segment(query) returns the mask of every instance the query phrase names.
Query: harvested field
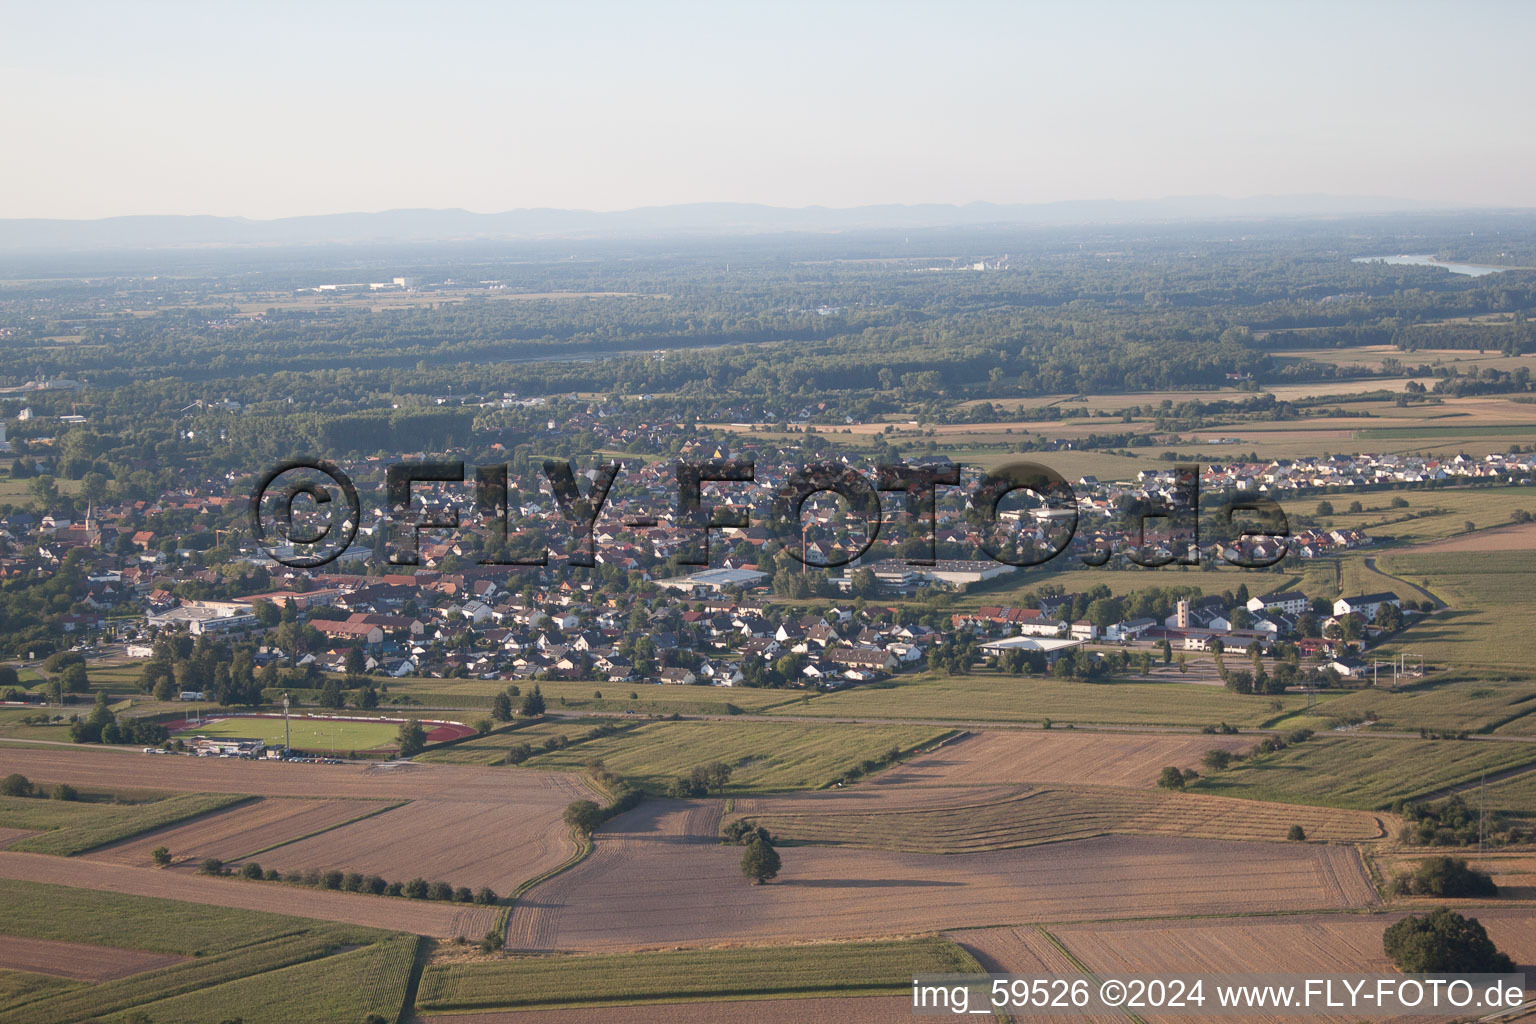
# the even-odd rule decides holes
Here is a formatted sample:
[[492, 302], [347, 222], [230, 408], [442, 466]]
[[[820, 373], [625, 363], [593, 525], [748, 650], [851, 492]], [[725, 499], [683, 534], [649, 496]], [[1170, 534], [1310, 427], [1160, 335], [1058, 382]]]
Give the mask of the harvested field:
[[1161, 767], [1197, 768], [1206, 750], [1247, 751], [1259, 741], [1254, 737], [1211, 735], [1100, 733], [1081, 731], [1001, 730], [977, 733], [910, 760], [873, 778], [872, 784], [881, 786], [982, 785], [1042, 782], [1154, 788]]
[[143, 867], [152, 864], [151, 852], [160, 845], [169, 848], [176, 862], [194, 863], [210, 857], [230, 862], [279, 844], [290, 842], [390, 806], [382, 801], [344, 800], [307, 800], [295, 798], [264, 798], [93, 850], [87, 857]]
[[105, 946], [27, 938], [0, 934], [0, 969], [25, 971], [84, 981], [99, 982], [124, 977], [176, 963], [186, 959], [181, 956]]
[[1300, 824], [1309, 839], [1343, 842], [1384, 838], [1389, 831], [1381, 816], [1362, 812], [1207, 797], [1192, 794], [1061, 787], [1037, 787], [990, 792], [973, 788], [902, 793], [899, 804], [911, 804], [914, 797], [927, 796], [926, 805], [882, 807], [881, 790], [871, 786], [869, 794], [840, 792], [739, 801], [735, 809], [783, 840], [938, 854], [974, 853], [1114, 834], [1277, 842], [1285, 840], [1290, 826]]
[[[1019, 927], [970, 930], [949, 934], [950, 938], [971, 953], [987, 973], [1021, 977], [1044, 976], [1076, 976], [1082, 972], [1040, 927]], [[1071, 1017], [1076, 1021], [1086, 1021], [1092, 1024], [1124, 1024], [1125, 1017], [1110, 1013], [1093, 1014], [1087, 1012]]]
[[513, 908], [508, 945], [522, 949], [613, 950], [740, 941], [771, 942], [908, 934], [944, 928], [1158, 915], [1297, 910], [1376, 905], [1377, 898], [1354, 849], [1310, 844], [1262, 844], [1116, 836], [1016, 850], [950, 856], [832, 847], [788, 847], [779, 878], [766, 886], [745, 885], [739, 869], [740, 847], [721, 846], [715, 836], [722, 806], [716, 802], [653, 801], [612, 820], [598, 835], [593, 856], [534, 888]]
[[[630, 1024], [713, 1024], [717, 1022], [736, 1021], [769, 1024], [884, 1024], [910, 1016], [910, 997], [815, 997], [809, 998], [718, 1001], [629, 1006], [622, 1008], [622, 1019]], [[531, 1012], [515, 1011], [425, 1016], [422, 1024], [531, 1024], [536, 1020], [541, 1024], [610, 1024], [616, 1018], [613, 1007], [589, 1007]]]
[[[1091, 971], [1107, 974], [1210, 973], [1395, 973], [1382, 950], [1381, 935], [1401, 914], [1370, 914], [1251, 919], [1223, 919], [1168, 923], [1143, 922], [1096, 925], [1061, 925], [1049, 929]], [[1519, 970], [1536, 960], [1536, 911], [1480, 910], [1475, 915], [1499, 948], [1511, 954]], [[1161, 1021], [1203, 1020], [1208, 1018], [1160, 1014], [1147, 1017]], [[1359, 1014], [1343, 1014], [1320, 1019], [1346, 1021], [1358, 1019]], [[1271, 1019], [1257, 1013], [1250, 1019]]]
[[[259, 792], [269, 797], [307, 798], [313, 803], [348, 803], [335, 798], [369, 798], [410, 804], [259, 854], [261, 865], [287, 871], [310, 868], [377, 873], [389, 880], [407, 881], [418, 876], [476, 888], [485, 884], [502, 893], [562, 862], [575, 850], [560, 816], [571, 801], [595, 795], [578, 777], [556, 772], [508, 769], [493, 772], [452, 765], [311, 765], [183, 757], [153, 757], [55, 750], [0, 750], [0, 769], [85, 786], [100, 786], [107, 780], [163, 789], [203, 789], [213, 782], [236, 791]], [[246, 847], [228, 861], [272, 843], [235, 842]], [[314, 831], [285, 829], [273, 841]], [[353, 799], [354, 817], [370, 809]], [[307, 811], [322, 820], [333, 811]], [[214, 830], [197, 833], [215, 842]], [[169, 844], [163, 836], [149, 847]]]
[[[473, 888], [487, 886], [504, 895], [526, 880], [562, 864], [576, 850], [559, 818], [565, 805], [544, 811], [535, 822], [503, 801], [432, 799], [419, 801], [273, 849], [258, 858], [263, 867], [275, 867], [284, 872], [338, 869], [382, 876], [387, 880], [407, 881], [418, 876]], [[582, 795], [573, 787], [566, 802]]]
[[0, 827], [0, 849], [4, 848], [13, 842], [31, 835], [35, 834], [35, 830]]
[[0, 877], [96, 890], [154, 897], [188, 903], [199, 903], [364, 925], [444, 938], [459, 936], [477, 939], [494, 925], [496, 909], [324, 891], [276, 883], [262, 883], [197, 876], [186, 873], [131, 867], [101, 861], [9, 852], [0, 853]]
[[1503, 552], [1536, 548], [1536, 522], [1484, 530], [1434, 541], [1407, 549], [1404, 553], [1421, 554], [1463, 552]]

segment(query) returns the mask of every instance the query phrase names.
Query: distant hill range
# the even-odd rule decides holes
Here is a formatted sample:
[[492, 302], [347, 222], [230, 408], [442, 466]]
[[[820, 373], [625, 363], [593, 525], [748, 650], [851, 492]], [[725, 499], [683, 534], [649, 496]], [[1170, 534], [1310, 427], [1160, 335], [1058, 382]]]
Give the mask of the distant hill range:
[[94, 220], [0, 219], [0, 250], [266, 246], [550, 238], [627, 238], [914, 229], [988, 225], [1063, 226], [1076, 224], [1331, 217], [1472, 209], [1457, 204], [1380, 198], [1303, 195], [1239, 198], [1198, 196], [1132, 201], [1074, 201], [1038, 204], [935, 204], [789, 208], [744, 203], [703, 203], [650, 207], [611, 212], [552, 209], [525, 209], [485, 214], [453, 209], [409, 209], [260, 220], [207, 216], [129, 216]]

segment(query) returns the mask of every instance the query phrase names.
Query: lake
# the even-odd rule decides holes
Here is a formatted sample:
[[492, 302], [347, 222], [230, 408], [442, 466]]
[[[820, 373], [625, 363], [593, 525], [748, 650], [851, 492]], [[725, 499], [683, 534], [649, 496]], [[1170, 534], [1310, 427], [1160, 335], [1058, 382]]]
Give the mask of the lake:
[[1352, 262], [1435, 267], [1444, 269], [1454, 274], [1475, 277], [1501, 272], [1509, 268], [1437, 261], [1432, 255], [1420, 255], [1374, 256], [1353, 258]]

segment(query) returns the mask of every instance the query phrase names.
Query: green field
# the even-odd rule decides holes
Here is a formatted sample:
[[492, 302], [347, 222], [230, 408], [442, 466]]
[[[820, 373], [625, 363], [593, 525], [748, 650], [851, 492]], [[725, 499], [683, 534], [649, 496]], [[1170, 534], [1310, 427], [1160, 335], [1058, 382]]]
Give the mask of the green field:
[[31, 830], [44, 830], [42, 834], [21, 839], [10, 846], [13, 850], [69, 856], [251, 799], [245, 795], [196, 793], [173, 795], [145, 802], [126, 804], [32, 798], [0, 797], [0, 826]]
[[568, 742], [575, 743], [581, 741], [592, 729], [603, 726], [623, 726], [637, 724], [611, 718], [585, 718], [579, 719], [550, 718], [515, 728], [461, 741], [452, 745], [430, 750], [413, 759], [419, 762], [433, 762], [489, 766], [503, 764], [510, 749], [525, 743], [536, 748], [555, 737], [563, 737]]
[[692, 766], [720, 761], [735, 768], [726, 793], [770, 792], [825, 787], [867, 759], [878, 759], [893, 747], [904, 751], [923, 746], [946, 734], [947, 730], [933, 726], [857, 725], [840, 723], [685, 721], [649, 723], [628, 731], [541, 754], [525, 762], [525, 766], [579, 772], [593, 759], [601, 760], [606, 768], [653, 792], [664, 792], [671, 779], [688, 773]]
[[1050, 678], [1015, 676], [981, 669], [965, 677], [927, 673], [897, 677], [888, 683], [816, 696], [808, 702], [784, 710], [795, 715], [929, 719], [945, 721], [1037, 721], [1049, 717], [1057, 723], [1208, 725], [1223, 722], [1254, 727], [1305, 705], [1303, 695], [1266, 696], [1238, 695], [1218, 686], [1175, 683], [1108, 683], [1066, 682]]
[[1519, 727], [1531, 728], [1536, 710], [1536, 686], [1524, 679], [1480, 679], [1446, 674], [1413, 681], [1395, 694], [1386, 687], [1365, 689], [1326, 700], [1310, 715], [1304, 712], [1277, 724], [1282, 727], [1306, 727], [1320, 730], [1354, 718], [1376, 717], [1375, 729], [1396, 731], [1477, 732], [1519, 733]]
[[156, 1024], [200, 1024], [239, 1017], [249, 1024], [331, 1024], [338, 1021], [360, 1021], [369, 1013], [379, 1013], [392, 1022], [402, 1014], [407, 982], [418, 938], [374, 929], [191, 903], [0, 879], [0, 902], [7, 908], [1, 927], [5, 934], [180, 954], [192, 958], [168, 967], [98, 984], [66, 983], [28, 991], [24, 985], [0, 985], [0, 1000], [16, 988], [24, 990], [0, 1004], [0, 1017], [10, 1024], [56, 1024], [60, 1021], [122, 1019], [132, 1012], [144, 1013]]
[[1516, 812], [1525, 816], [1536, 816], [1536, 772], [1529, 772], [1501, 782], [1488, 784], [1480, 794], [1476, 792], [1467, 794], [1470, 800], [1486, 800], [1486, 805], [1489, 809]]
[[[319, 719], [291, 716], [288, 722], [293, 749], [312, 752], [345, 754], [350, 751], [394, 747], [400, 725], [396, 722], [362, 722]], [[270, 746], [282, 746], [284, 742], [284, 722], [282, 718], [248, 717], [233, 717], [213, 720], [177, 733], [181, 739], [195, 736], [255, 738], [260, 739]]]
[[1250, 799], [1381, 810], [1396, 800], [1422, 797], [1445, 787], [1477, 780], [1481, 774], [1536, 762], [1536, 745], [1515, 742], [1403, 740], [1332, 735], [1319, 737], [1272, 754], [1237, 763], [1233, 768], [1204, 777], [1192, 787], [1199, 792]]
[[[894, 994], [909, 991], [915, 974], [983, 974], [977, 962], [958, 945], [938, 936], [907, 940], [582, 956], [517, 957], [480, 963], [429, 966], [422, 980], [416, 1007], [427, 1011], [595, 1005], [743, 997]], [[750, 1016], [750, 1003], [741, 1007]]]
[[1536, 636], [1536, 603], [1531, 600], [1530, 580], [1536, 572], [1536, 551], [1460, 552], [1385, 555], [1377, 561], [1383, 570], [1428, 588], [1451, 607], [1409, 627], [1378, 649], [1379, 656], [1388, 657], [1399, 651], [1423, 656], [1430, 665], [1463, 674], [1468, 668], [1507, 673], [1532, 671], [1530, 651], [1514, 638]]

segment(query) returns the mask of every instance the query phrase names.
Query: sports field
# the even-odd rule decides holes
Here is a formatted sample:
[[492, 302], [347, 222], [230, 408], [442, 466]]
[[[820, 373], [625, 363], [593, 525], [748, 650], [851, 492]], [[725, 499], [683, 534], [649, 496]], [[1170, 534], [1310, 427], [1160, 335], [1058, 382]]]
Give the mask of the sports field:
[[[352, 750], [368, 750], [394, 746], [399, 728], [399, 722], [379, 721], [375, 722], [345, 721], [293, 716], [288, 720], [292, 748], [296, 750], [344, 755]], [[281, 717], [259, 716], [233, 716], [207, 720], [201, 724], [189, 726], [174, 733], [177, 738], [190, 738], [195, 736], [260, 739], [269, 746], [284, 745], [285, 725]]]

